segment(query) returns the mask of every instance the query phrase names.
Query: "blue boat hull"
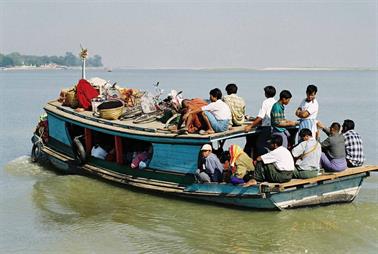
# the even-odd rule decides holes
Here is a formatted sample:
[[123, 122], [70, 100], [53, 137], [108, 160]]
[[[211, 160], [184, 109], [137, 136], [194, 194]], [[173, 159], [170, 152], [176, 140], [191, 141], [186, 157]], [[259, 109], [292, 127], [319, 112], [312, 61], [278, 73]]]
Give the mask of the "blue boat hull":
[[325, 205], [337, 203], [345, 203], [352, 202], [359, 192], [363, 179], [369, 175], [368, 173], [363, 173], [349, 176], [322, 183], [313, 184], [308, 186], [302, 186], [290, 189], [280, 192], [262, 192], [258, 186], [244, 187], [238, 185], [209, 183], [210, 184], [191, 184], [187, 186], [172, 186], [168, 183], [157, 182], [150, 179], [139, 179], [134, 176], [116, 173], [108, 169], [87, 165], [78, 166], [71, 159], [66, 156], [45, 148], [45, 155], [53, 165], [64, 172], [71, 173], [76, 173], [85, 172], [108, 180], [143, 189], [177, 196], [192, 199], [200, 200], [212, 203], [257, 209], [281, 210], [286, 209], [318, 205]]

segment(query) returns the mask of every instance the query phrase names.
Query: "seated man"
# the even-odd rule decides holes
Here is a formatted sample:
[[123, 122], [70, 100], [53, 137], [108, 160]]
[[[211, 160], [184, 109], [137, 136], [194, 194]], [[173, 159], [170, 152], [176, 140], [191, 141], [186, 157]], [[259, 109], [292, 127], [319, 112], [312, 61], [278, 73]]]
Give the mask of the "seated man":
[[300, 130], [299, 135], [299, 139], [304, 140], [292, 149], [292, 153], [293, 157], [297, 159], [295, 164], [296, 168], [293, 173], [293, 178], [305, 179], [317, 176], [320, 168], [321, 146], [317, 140], [312, 136], [311, 130], [305, 128]]
[[340, 132], [341, 127], [339, 123], [335, 122], [331, 124], [330, 128], [327, 128], [321, 123], [317, 125], [328, 135], [328, 138], [321, 143], [322, 150], [321, 159], [321, 165], [326, 171], [337, 172], [345, 170], [347, 168], [347, 164], [345, 154], [345, 147], [344, 136]]
[[227, 95], [223, 97], [223, 101], [228, 105], [231, 111], [232, 117], [232, 124], [235, 126], [240, 126], [244, 123], [245, 117], [245, 107], [246, 109], [245, 101], [240, 97], [236, 95], [238, 88], [235, 84], [228, 84], [225, 89], [227, 93]]
[[255, 167], [254, 178], [243, 186], [248, 186], [253, 185], [257, 183], [256, 181], [261, 182], [265, 181], [278, 183], [289, 182], [292, 178], [293, 172], [295, 168], [293, 158], [289, 150], [282, 146], [282, 136], [277, 135], [273, 135], [269, 143], [271, 152], [260, 156], [257, 158], [257, 162]]
[[203, 129], [205, 129], [200, 131], [200, 134], [212, 134], [216, 132], [222, 132], [228, 130], [229, 123], [231, 119], [231, 113], [230, 109], [226, 103], [221, 100], [222, 96], [222, 92], [217, 88], [210, 90], [210, 99], [211, 103], [196, 110], [189, 110], [186, 114], [190, 114], [201, 113], [203, 117], [205, 125]]
[[185, 114], [189, 111], [193, 111], [192, 112], [200, 110], [202, 106], [205, 106], [209, 104], [202, 99], [198, 98], [193, 98], [195, 99], [184, 99], [182, 102], [181, 117], [179, 122], [177, 126], [180, 128], [183, 122], [186, 126], [180, 130], [182, 132], [186, 134], [187, 133], [194, 133], [200, 130], [203, 126], [203, 118], [201, 114], [202, 113], [193, 113]]
[[223, 166], [217, 156], [213, 153], [212, 154], [212, 149], [211, 145], [207, 144], [206, 144], [202, 146], [201, 151], [201, 157], [199, 161], [199, 169], [197, 169], [195, 177], [196, 177], [198, 181], [202, 183], [217, 182], [221, 182], [223, 178], [222, 176], [223, 172]]
[[254, 168], [253, 162], [251, 158], [242, 150], [240, 146], [236, 145], [231, 145], [229, 149], [230, 160], [231, 172], [230, 182], [234, 184], [239, 184], [247, 182], [247, 181], [251, 179], [246, 179], [249, 177], [253, 174]]
[[342, 131], [345, 141], [345, 146], [347, 165], [349, 167], [355, 167], [362, 166], [364, 162], [363, 144], [361, 136], [356, 132], [354, 131], [354, 127], [355, 125], [353, 121], [349, 119], [345, 119], [343, 124], [342, 127]]

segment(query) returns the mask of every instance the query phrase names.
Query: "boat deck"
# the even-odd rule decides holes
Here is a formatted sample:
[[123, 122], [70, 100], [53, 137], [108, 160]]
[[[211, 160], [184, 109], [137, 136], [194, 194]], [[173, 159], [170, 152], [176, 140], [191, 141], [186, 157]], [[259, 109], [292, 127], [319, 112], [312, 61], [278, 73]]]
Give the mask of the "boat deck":
[[[133, 134], [163, 137], [176, 138], [205, 139], [203, 138], [213, 141], [223, 139], [224, 137], [231, 138], [241, 137], [246, 135], [243, 126], [234, 127], [230, 130], [224, 132], [207, 135], [193, 134], [178, 134], [170, 131], [165, 128], [165, 124], [158, 121], [154, 121], [149, 123], [141, 123], [137, 124], [133, 123], [133, 119], [119, 120], [107, 120], [94, 116], [92, 111], [78, 112], [71, 108], [66, 106], [62, 106], [62, 104], [56, 100], [47, 103], [44, 109], [57, 115], [77, 121], [86, 124], [97, 127], [118, 131], [127, 132]], [[253, 129], [250, 133], [256, 132]]]
[[338, 178], [343, 177], [350, 176], [363, 173], [369, 174], [369, 172], [374, 171], [378, 171], [378, 166], [368, 165], [370, 166], [365, 166], [353, 168], [349, 168], [341, 172], [325, 172], [320, 175], [319, 176], [307, 179], [293, 179], [286, 183], [272, 183], [264, 182], [260, 184], [260, 190], [263, 192], [281, 192], [293, 188], [302, 188], [305, 186], [315, 184], [320, 184], [324, 182], [334, 180]]

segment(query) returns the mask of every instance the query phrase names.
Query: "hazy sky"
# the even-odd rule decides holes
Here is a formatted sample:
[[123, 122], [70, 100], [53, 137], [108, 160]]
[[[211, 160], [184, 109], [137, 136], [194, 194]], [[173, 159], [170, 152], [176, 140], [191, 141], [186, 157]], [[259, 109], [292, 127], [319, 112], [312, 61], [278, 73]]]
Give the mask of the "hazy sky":
[[89, 49], [89, 53], [102, 55], [104, 66], [115, 67], [245, 67], [253, 68], [272, 67], [377, 67], [377, 32], [378, 0], [364, 1], [243, 1], [69, 1], [8, 1], [0, 0], [0, 52], [6, 54], [16, 51], [24, 54], [47, 55], [63, 55], [68, 51], [78, 54], [80, 42]]

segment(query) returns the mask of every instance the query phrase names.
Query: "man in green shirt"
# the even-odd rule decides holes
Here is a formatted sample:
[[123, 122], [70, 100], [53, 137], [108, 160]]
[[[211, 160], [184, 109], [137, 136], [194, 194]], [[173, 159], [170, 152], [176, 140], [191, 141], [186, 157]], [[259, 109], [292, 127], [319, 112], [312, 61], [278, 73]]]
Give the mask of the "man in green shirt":
[[299, 125], [299, 122], [295, 121], [286, 120], [284, 111], [285, 109], [284, 105], [288, 105], [292, 97], [291, 93], [287, 90], [283, 90], [280, 94], [280, 99], [273, 106], [271, 112], [271, 124], [273, 131], [273, 135], [278, 135], [282, 137], [283, 142], [282, 147], [283, 145], [286, 149], [288, 146], [288, 137], [290, 137], [290, 133], [287, 131], [286, 127], [289, 127]]

